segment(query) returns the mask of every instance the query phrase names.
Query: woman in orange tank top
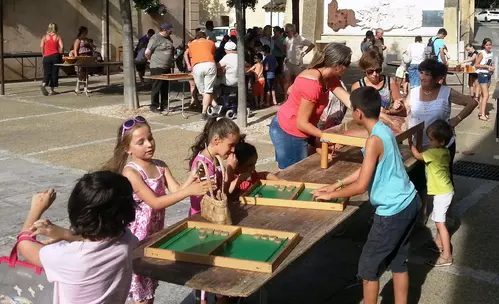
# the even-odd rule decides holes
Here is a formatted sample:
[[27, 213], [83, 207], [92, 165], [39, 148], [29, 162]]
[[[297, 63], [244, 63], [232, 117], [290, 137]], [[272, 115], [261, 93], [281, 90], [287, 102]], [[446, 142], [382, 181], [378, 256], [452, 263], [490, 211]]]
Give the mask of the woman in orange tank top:
[[47, 86], [51, 88], [50, 95], [57, 94], [54, 90], [55, 87], [58, 87], [59, 67], [55, 65], [63, 62], [61, 57], [64, 48], [62, 38], [58, 35], [57, 26], [55, 23], [50, 23], [48, 27], [47, 32], [42, 38], [40, 44], [41, 51], [43, 55], [43, 63], [44, 75], [43, 82], [41, 86], [41, 90], [44, 96], [48, 96]]

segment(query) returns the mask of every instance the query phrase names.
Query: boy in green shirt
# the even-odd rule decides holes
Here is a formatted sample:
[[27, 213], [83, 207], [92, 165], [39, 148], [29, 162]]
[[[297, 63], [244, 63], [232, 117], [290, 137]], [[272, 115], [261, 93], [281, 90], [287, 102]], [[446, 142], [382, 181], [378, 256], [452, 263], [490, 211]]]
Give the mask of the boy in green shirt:
[[453, 261], [451, 251], [450, 236], [445, 223], [447, 211], [451, 203], [454, 194], [454, 190], [450, 175], [449, 161], [450, 157], [450, 152], [446, 147], [453, 135], [453, 131], [450, 125], [444, 120], [437, 120], [428, 126], [426, 131], [430, 144], [430, 148], [423, 152], [419, 152], [413, 144], [411, 138], [409, 141], [413, 155], [417, 159], [425, 162], [425, 167], [427, 182], [427, 189], [428, 195], [433, 195], [433, 211], [430, 217], [435, 223], [438, 231], [433, 244], [429, 249], [440, 253], [440, 255], [436, 262], [428, 263], [432, 266], [439, 267], [452, 265]]

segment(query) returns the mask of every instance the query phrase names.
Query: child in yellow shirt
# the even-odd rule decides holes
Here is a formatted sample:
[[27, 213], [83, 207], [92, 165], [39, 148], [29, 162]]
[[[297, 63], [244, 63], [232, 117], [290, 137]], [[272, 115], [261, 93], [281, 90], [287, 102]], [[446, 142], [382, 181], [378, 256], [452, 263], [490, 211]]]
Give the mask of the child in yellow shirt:
[[437, 234], [434, 240], [436, 247], [430, 249], [441, 253], [437, 261], [428, 263], [435, 267], [450, 266], [453, 262], [451, 251], [450, 236], [445, 223], [447, 211], [451, 203], [454, 193], [453, 185], [451, 180], [449, 164], [450, 156], [450, 152], [446, 147], [453, 136], [453, 131], [450, 125], [444, 120], [437, 120], [428, 126], [426, 132], [429, 140], [430, 148], [423, 152], [419, 152], [410, 139], [411, 150], [415, 158], [425, 162], [425, 168], [427, 180], [427, 189], [428, 195], [433, 195], [433, 211], [430, 217], [435, 223], [438, 230]]

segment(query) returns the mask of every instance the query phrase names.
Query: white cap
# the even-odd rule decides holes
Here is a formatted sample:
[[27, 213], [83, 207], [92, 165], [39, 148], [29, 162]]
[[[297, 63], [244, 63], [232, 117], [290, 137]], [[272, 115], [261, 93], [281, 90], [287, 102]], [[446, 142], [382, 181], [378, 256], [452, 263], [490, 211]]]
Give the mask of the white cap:
[[229, 41], [225, 44], [224, 49], [229, 51], [233, 51], [237, 49], [237, 45], [233, 42], [231, 41]]

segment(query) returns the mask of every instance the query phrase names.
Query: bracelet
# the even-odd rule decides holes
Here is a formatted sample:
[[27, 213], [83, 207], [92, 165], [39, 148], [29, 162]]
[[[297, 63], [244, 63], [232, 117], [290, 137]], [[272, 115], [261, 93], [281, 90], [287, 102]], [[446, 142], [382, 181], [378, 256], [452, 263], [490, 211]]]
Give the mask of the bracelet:
[[344, 186], [343, 182], [339, 179], [336, 181], [340, 184], [340, 188], [344, 188]]
[[461, 121], [463, 120], [460, 115], [455, 116]]

